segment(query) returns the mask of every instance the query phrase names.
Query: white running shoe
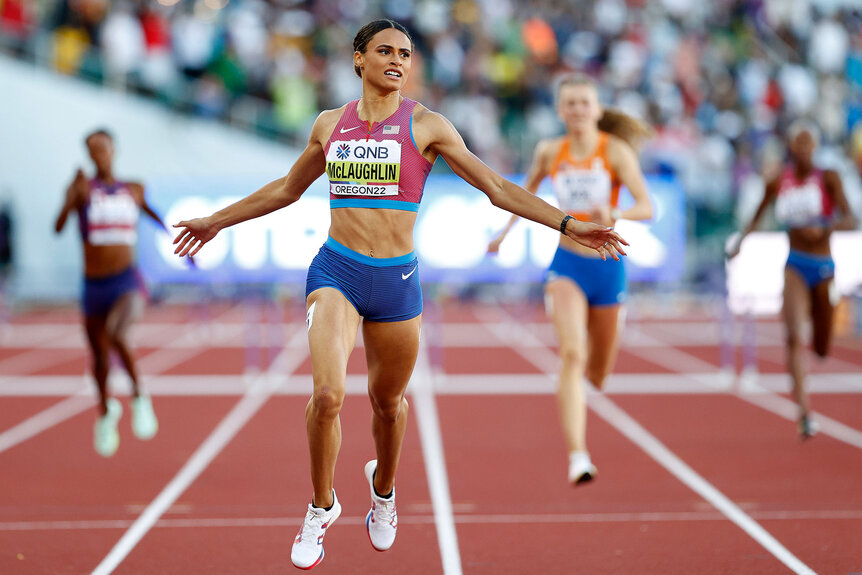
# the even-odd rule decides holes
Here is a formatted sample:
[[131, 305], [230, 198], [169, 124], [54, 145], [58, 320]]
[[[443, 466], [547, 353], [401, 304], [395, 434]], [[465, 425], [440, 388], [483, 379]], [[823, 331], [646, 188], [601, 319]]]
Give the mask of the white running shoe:
[[155, 436], [158, 430], [158, 422], [153, 409], [150, 396], [142, 394], [137, 397], [132, 398], [131, 402], [132, 420], [132, 429], [135, 436], [141, 440], [148, 440]]
[[107, 402], [107, 413], [99, 417], [96, 421], [94, 428], [94, 447], [97, 453], [104, 457], [110, 457], [114, 455], [118, 448], [120, 439], [117, 427], [123, 411], [121, 403], [116, 398], [110, 398]]
[[807, 414], [799, 418], [797, 429], [799, 434], [803, 440], [812, 438], [817, 434], [820, 428], [819, 424], [812, 418], [810, 414]]
[[375, 493], [374, 484], [374, 476], [377, 466], [377, 460], [372, 460], [365, 465], [364, 472], [370, 487], [372, 506], [366, 517], [366, 528], [373, 548], [378, 551], [386, 551], [391, 547], [395, 540], [397, 529], [397, 515], [395, 501], [395, 491], [394, 487], [389, 498], [381, 498]]
[[597, 473], [596, 467], [592, 463], [589, 454], [585, 451], [574, 451], [569, 454], [569, 460], [568, 479], [571, 484], [576, 485], [588, 482], [594, 479]]
[[333, 489], [333, 504], [329, 511], [309, 505], [306, 516], [293, 544], [291, 554], [291, 561], [298, 568], [308, 570], [320, 564], [324, 557], [323, 541], [326, 531], [341, 514], [342, 508]]

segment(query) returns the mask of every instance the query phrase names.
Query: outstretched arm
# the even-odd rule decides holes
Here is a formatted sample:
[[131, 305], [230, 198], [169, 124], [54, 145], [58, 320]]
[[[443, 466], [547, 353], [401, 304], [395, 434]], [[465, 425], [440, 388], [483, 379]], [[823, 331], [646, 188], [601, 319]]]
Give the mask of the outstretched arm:
[[83, 172], [79, 167], [72, 182], [67, 187], [63, 205], [59, 214], [55, 222], [55, 233], [60, 233], [63, 229], [68, 218], [70, 212], [81, 204], [85, 197], [87, 189], [87, 181]]
[[174, 241], [176, 254], [193, 256], [222, 229], [252, 219], [262, 216], [287, 206], [298, 200], [305, 191], [325, 170], [325, 157], [322, 144], [331, 132], [332, 124], [331, 115], [324, 111], [316, 120], [307, 146], [286, 176], [269, 183], [245, 198], [207, 217], [178, 222], [174, 227], [181, 228]]
[[[169, 235], [170, 231], [156, 211], [151, 206], [146, 199], [145, 188], [142, 184], [132, 183], [131, 187], [137, 198], [141, 210], [154, 221]], [[188, 264], [194, 268], [196, 264], [193, 258], [189, 255], [188, 260]]]
[[566, 214], [533, 194], [507, 180], [492, 170], [467, 149], [460, 135], [451, 123], [441, 115], [431, 112], [423, 112], [421, 116], [421, 129], [431, 151], [442, 156], [457, 175], [487, 195], [494, 206], [562, 232], [579, 243], [596, 250], [604, 260], [607, 255], [619, 260], [618, 254], [626, 255], [621, 245], [628, 245], [614, 230], [593, 223], [577, 221], [573, 218], [566, 219], [565, 227], [560, 229]]
[[764, 195], [751, 221], [739, 236], [734, 245], [730, 247], [727, 253], [727, 257], [731, 259], [738, 255], [744, 238], [756, 228], [767, 208], [776, 198], [779, 187], [779, 179], [775, 178], [767, 184]]
[[147, 201], [145, 193], [145, 188], [143, 184], [133, 183], [129, 185], [136, 197], [141, 210], [167, 232], [170, 233], [163, 221], [156, 211], [151, 207]]
[[[535, 195], [542, 181], [549, 172], [549, 163], [552, 146], [548, 140], [542, 140], [536, 147], [531, 165], [527, 175], [524, 187], [528, 192]], [[519, 218], [518, 214], [513, 214], [505, 227], [501, 231], [496, 238], [491, 241], [488, 248], [488, 253], [497, 253], [503, 241], [513, 226]]]

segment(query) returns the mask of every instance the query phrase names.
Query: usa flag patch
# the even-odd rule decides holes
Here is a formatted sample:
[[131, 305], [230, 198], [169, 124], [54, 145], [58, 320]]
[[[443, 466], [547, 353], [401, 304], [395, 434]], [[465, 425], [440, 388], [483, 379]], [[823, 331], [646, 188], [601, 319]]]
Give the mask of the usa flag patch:
[[400, 130], [400, 125], [384, 125], [382, 129], [382, 133], [385, 134], [398, 134]]

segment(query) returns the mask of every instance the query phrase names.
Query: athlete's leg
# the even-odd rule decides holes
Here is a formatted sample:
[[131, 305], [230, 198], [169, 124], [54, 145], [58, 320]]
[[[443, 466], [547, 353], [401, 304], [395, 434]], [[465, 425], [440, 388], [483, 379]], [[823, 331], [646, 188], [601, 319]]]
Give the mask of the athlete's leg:
[[784, 298], [782, 314], [786, 329], [787, 363], [792, 380], [793, 388], [792, 395], [799, 407], [801, 417], [809, 412], [809, 403], [805, 387], [806, 372], [804, 361], [804, 349], [802, 343], [803, 329], [810, 309], [809, 289], [801, 275], [791, 268], [785, 268]]
[[117, 353], [132, 382], [133, 392], [133, 397], [138, 397], [140, 393], [138, 375], [129, 335], [131, 326], [141, 317], [144, 303], [142, 295], [137, 290], [126, 293], [119, 297], [109, 311], [106, 322], [106, 328], [110, 343]]
[[107, 388], [107, 383], [109, 368], [109, 355], [110, 343], [106, 328], [106, 317], [102, 315], [86, 315], [84, 321], [91, 352], [92, 369], [99, 396], [99, 409], [101, 415], [105, 415], [108, 410], [107, 404], [109, 397], [109, 392]]
[[811, 310], [813, 326], [813, 348], [815, 353], [823, 359], [827, 356], [831, 345], [834, 310], [836, 302], [834, 298], [837, 294], [833, 279], [819, 283], [814, 287], [811, 293]]
[[547, 282], [545, 289], [548, 314], [552, 321], [557, 335], [561, 362], [557, 397], [561, 420], [569, 452], [586, 451], [586, 402], [582, 383], [585, 371], [587, 352], [587, 328], [588, 307], [586, 298], [581, 289], [572, 280], [561, 278]]
[[307, 298], [308, 320], [308, 335], [313, 377], [313, 392], [306, 409], [306, 423], [311, 463], [311, 477], [314, 490], [313, 504], [325, 508], [333, 504], [332, 491], [336, 459], [341, 445], [341, 430], [339, 414], [344, 400], [346, 380], [347, 361], [354, 347], [360, 315], [339, 290], [327, 287], [314, 290]]
[[374, 487], [378, 494], [385, 496], [392, 491], [407, 423], [408, 405], [404, 395], [418, 356], [421, 315], [409, 320], [394, 322], [376, 322], [364, 321], [363, 326], [363, 335], [369, 374], [369, 385], [368, 390], [372, 406], [372, 429], [377, 455], [377, 464]]
[[622, 305], [609, 305], [605, 306], [590, 306], [588, 317], [588, 355], [586, 371], [586, 379], [594, 385], [597, 389], [601, 390], [607, 377], [611, 372], [617, 356], [621, 314]]

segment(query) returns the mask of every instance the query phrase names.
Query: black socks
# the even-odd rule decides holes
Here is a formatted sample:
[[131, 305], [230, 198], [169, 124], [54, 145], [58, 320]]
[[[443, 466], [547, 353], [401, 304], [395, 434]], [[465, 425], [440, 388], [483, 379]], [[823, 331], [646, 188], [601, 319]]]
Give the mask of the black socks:
[[311, 504], [314, 508], [318, 509], [322, 509], [327, 512], [331, 510], [333, 508], [335, 501], [335, 497], [333, 492], [333, 502], [329, 507], [323, 508], [316, 505], [313, 498]]
[[388, 499], [392, 497], [394, 489], [391, 491], [386, 495], [381, 495], [381, 494], [377, 492], [376, 487], [374, 487], [374, 480], [376, 477], [376, 469], [372, 477], [372, 488], [376, 497], [383, 499]]

